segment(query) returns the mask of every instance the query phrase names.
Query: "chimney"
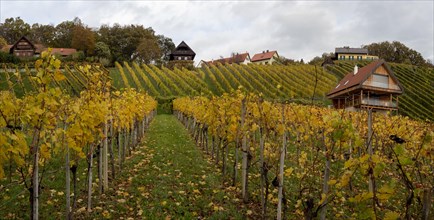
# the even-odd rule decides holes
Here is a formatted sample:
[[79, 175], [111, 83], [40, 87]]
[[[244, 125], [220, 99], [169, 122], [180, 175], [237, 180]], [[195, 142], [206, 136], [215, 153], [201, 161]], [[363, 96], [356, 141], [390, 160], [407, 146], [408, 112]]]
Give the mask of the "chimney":
[[354, 70], [354, 74], [355, 76], [358, 72], [358, 67], [359, 66], [355, 65]]
[[266, 50], [267, 54], [269, 51], [270, 50]]
[[265, 53], [265, 51], [261, 52], [264, 53]]

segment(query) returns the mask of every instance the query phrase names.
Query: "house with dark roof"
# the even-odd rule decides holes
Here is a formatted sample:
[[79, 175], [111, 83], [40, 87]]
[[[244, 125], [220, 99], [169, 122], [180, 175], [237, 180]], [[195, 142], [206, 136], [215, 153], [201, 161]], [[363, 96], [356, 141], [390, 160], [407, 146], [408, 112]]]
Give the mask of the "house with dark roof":
[[271, 64], [276, 61], [276, 60], [279, 56], [277, 52], [278, 51], [272, 51], [266, 50], [268, 51], [264, 51], [261, 53], [255, 54], [252, 58], [252, 63], [261, 64]]
[[210, 66], [210, 65], [225, 64], [246, 64], [251, 63], [251, 61], [249, 53], [245, 52], [247, 53], [238, 53], [234, 54], [230, 57], [223, 58], [215, 60], [209, 61], [205, 61], [201, 60], [198, 66], [202, 66], [206, 65]]
[[384, 60], [377, 60], [359, 69], [356, 65], [353, 71], [347, 74], [326, 96], [333, 101], [333, 106], [337, 109], [346, 109], [352, 111], [356, 111], [362, 109], [372, 109], [376, 111], [386, 111], [397, 110], [398, 108], [399, 95], [403, 93], [404, 89], [401, 85], [391, 69]]
[[343, 47], [339, 48], [335, 48], [335, 55], [334, 59], [337, 60], [377, 60], [379, 59], [378, 56], [369, 55], [369, 53], [368, 49], [364, 48], [354, 48], [346, 47]]
[[171, 52], [169, 60], [194, 60], [196, 53], [183, 41]]
[[[7, 45], [2, 48], [2, 51], [12, 54], [17, 57], [25, 59], [25, 58], [38, 57], [42, 52], [47, 50], [47, 49], [44, 45], [40, 44], [33, 44], [29, 39], [24, 36], [17, 41], [17, 42], [12, 45]], [[77, 49], [71, 48], [52, 48], [51, 54], [56, 54], [65, 57], [69, 56], [78, 51], [75, 50]]]
[[13, 55], [20, 58], [30, 58], [36, 55], [36, 46], [25, 37], [24, 36], [22, 37], [12, 45], [8, 45], [4, 47], [9, 50], [8, 52]]

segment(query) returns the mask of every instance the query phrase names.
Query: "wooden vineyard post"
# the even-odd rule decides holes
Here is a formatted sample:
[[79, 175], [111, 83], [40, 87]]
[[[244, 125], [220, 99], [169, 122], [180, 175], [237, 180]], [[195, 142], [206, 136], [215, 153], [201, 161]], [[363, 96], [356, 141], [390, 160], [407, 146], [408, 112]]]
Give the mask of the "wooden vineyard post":
[[260, 185], [261, 183], [260, 189], [261, 187], [261, 199], [262, 215], [262, 219], [265, 219], [266, 215], [267, 200], [266, 196], [265, 187], [267, 187], [266, 184], [267, 172], [266, 170], [264, 156], [264, 151], [265, 139], [264, 128], [260, 128], [260, 154], [261, 180]]
[[[373, 129], [372, 108], [369, 108], [368, 111], [368, 146], [369, 162], [372, 162], [373, 148], [372, 149]], [[377, 218], [375, 189], [375, 184], [373, 167], [370, 167], [369, 170], [369, 193], [373, 194], [372, 195], [372, 207], [374, 212], [375, 218]]]
[[104, 124], [104, 136], [103, 149], [102, 153], [103, 155], [102, 160], [103, 158], [102, 164], [103, 170], [102, 168], [103, 174], [103, 188], [102, 192], [106, 191], [108, 188], [108, 124], [107, 119], [106, 122]]
[[[71, 208], [70, 201], [70, 159], [69, 146], [66, 144], [65, 146], [65, 133], [63, 133], [62, 143], [65, 147], [66, 148], [65, 163], [66, 184], [65, 188], [66, 204], [65, 215], [65, 219], [70, 219], [71, 216], [70, 215]], [[65, 121], [64, 123], [64, 131], [68, 130], [67, 129], [67, 125]]]
[[[282, 207], [283, 195], [283, 191], [284, 163], [285, 156], [286, 150], [286, 129], [285, 129], [283, 134], [282, 141], [282, 146], [280, 154], [279, 174], [278, 179], [279, 183], [278, 188], [278, 205], [277, 216], [277, 220], [281, 220], [282, 218]], [[284, 114], [284, 105], [282, 105], [282, 125], [284, 126], [285, 119]]]
[[[244, 131], [243, 133], [242, 142], [242, 194], [243, 200], [244, 202], [248, 202], [248, 196], [247, 181], [248, 174], [247, 170], [248, 166], [248, 158], [247, 139], [247, 135]], [[246, 100], [244, 99], [242, 100], [241, 117], [241, 129], [243, 129], [245, 123], [246, 107]]]

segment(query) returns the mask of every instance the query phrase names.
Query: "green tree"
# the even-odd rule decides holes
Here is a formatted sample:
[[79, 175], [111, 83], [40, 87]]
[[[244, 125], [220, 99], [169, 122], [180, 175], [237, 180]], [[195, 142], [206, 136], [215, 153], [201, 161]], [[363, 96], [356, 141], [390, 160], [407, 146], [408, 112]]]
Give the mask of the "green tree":
[[2, 37], [0, 35], [0, 49], [7, 45], [8, 45], [7, 41]]
[[76, 25], [74, 21], [63, 21], [63, 22], [57, 25], [56, 28], [55, 35], [53, 43], [53, 47], [64, 48], [71, 48], [73, 32], [74, 28]]
[[390, 42], [386, 41], [378, 43], [372, 43], [368, 45], [362, 47], [368, 49], [370, 55], [374, 55], [379, 56], [379, 58], [383, 59], [388, 62], [401, 63], [405, 63], [415, 65], [427, 65], [426, 61], [420, 53], [408, 47], [402, 43], [397, 41]]
[[321, 63], [325, 60], [321, 57], [317, 56], [315, 57], [311, 60], [308, 62], [308, 64], [313, 65], [321, 65]]
[[111, 52], [109, 46], [103, 42], [97, 42], [95, 45], [95, 49], [94, 53], [99, 62], [105, 66], [109, 66], [111, 63]]
[[276, 58], [276, 63], [284, 65], [295, 64], [298, 62], [293, 59], [289, 59], [283, 56], [280, 56]]
[[45, 25], [36, 23], [31, 25], [30, 38], [33, 42], [34, 43], [39, 43], [44, 45], [48, 47], [50, 46], [52, 47], [54, 43], [54, 40], [56, 32], [56, 28], [52, 25]]
[[84, 52], [86, 56], [93, 55], [95, 47], [95, 39], [94, 32], [89, 28], [80, 23], [81, 24], [75, 25], [75, 26], [72, 33], [71, 46], [71, 47]]
[[175, 49], [175, 45], [172, 40], [171, 38], [166, 37], [163, 35], [157, 35], [158, 43], [162, 53], [162, 61], [165, 62], [169, 61], [170, 56], [171, 52]]
[[109, 46], [105, 43], [100, 41], [95, 44], [95, 48], [94, 53], [96, 57], [101, 58], [111, 59], [111, 52]]
[[12, 18], [7, 18], [4, 23], [0, 23], [0, 36], [2, 36], [9, 44], [13, 44], [23, 36], [25, 36], [29, 35], [30, 31], [30, 25], [25, 22], [19, 17], [14, 18], [10, 17]]
[[149, 39], [154, 38], [154, 32], [152, 28], [145, 28], [141, 25], [128, 25], [122, 26], [118, 24], [114, 24], [112, 27], [105, 25], [100, 27], [97, 33], [97, 41], [103, 42], [109, 46], [114, 61], [121, 62], [126, 61], [130, 61], [136, 58], [137, 52], [137, 48], [140, 43], [142, 39]]
[[138, 44], [137, 50], [135, 54], [135, 59], [141, 62], [148, 64], [152, 62], [157, 62], [162, 56], [162, 52], [158, 44], [158, 42], [156, 38], [145, 38], [141, 40], [139, 46]]

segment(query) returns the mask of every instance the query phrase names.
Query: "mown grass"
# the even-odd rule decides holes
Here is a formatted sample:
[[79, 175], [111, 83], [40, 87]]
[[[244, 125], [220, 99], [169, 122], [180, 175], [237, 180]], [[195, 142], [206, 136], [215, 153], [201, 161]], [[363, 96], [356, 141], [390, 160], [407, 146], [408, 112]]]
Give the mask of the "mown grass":
[[[222, 180], [218, 175], [217, 168], [206, 159], [191, 140], [185, 130], [175, 117], [168, 115], [159, 115], [152, 123], [143, 147], [131, 163], [136, 165], [128, 179], [120, 185], [126, 185], [125, 190], [128, 194], [115, 193], [123, 195], [110, 200], [113, 202], [123, 198], [129, 200], [127, 204], [133, 207], [133, 210], [127, 211], [126, 215], [133, 217], [145, 216], [160, 219], [164, 218], [185, 219], [199, 218], [219, 219], [244, 218], [239, 209], [239, 201], [234, 194], [228, 193], [222, 187]], [[120, 217], [124, 213], [118, 212], [113, 217]]]
[[[173, 115], [158, 115], [152, 123], [141, 145], [126, 160], [121, 173], [117, 172], [116, 180], [110, 180], [109, 189], [103, 194], [98, 194], [97, 179], [95, 175], [94, 190], [92, 200], [92, 212], [86, 212], [87, 201], [85, 188], [86, 176], [86, 164], [80, 164], [77, 201], [77, 205], [74, 216], [77, 219], [100, 219], [104, 218], [113, 219], [246, 219], [247, 208], [243, 205], [233, 187], [228, 187], [224, 184], [218, 169], [195, 145], [186, 131]], [[65, 207], [64, 182], [63, 158], [56, 158], [47, 168], [40, 201], [40, 218], [45, 219], [60, 219], [64, 218]], [[14, 175], [13, 184], [8, 184], [6, 179], [0, 181], [2, 189], [0, 203], [0, 219], [27, 219], [29, 214], [28, 192], [22, 184], [18, 184], [18, 176]]]

